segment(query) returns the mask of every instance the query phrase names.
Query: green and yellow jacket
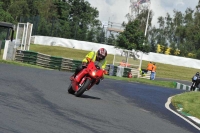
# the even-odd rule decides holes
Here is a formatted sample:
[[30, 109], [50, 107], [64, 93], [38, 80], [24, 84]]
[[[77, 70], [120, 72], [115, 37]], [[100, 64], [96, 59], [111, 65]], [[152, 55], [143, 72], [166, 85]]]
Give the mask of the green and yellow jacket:
[[[90, 58], [94, 63], [96, 60], [96, 52], [92, 51], [88, 53], [82, 61], [83, 62], [87, 62], [85, 63], [89, 62], [87, 60], [87, 58]], [[101, 66], [101, 69], [105, 69], [106, 67], [107, 62], [104, 58], [104, 60], [99, 61], [101, 62], [97, 61], [100, 62], [98, 64], [100, 68]]]

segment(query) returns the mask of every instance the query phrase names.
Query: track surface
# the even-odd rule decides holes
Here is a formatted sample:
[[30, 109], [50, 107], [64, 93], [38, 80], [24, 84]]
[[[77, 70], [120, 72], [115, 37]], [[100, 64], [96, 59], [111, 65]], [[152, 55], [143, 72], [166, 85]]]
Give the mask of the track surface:
[[168, 97], [185, 92], [180, 90], [159, 87], [127, 82], [123, 82], [114, 80], [106, 79], [101, 83], [85, 93], [81, 99], [67, 93], [67, 88], [69, 84], [69, 78], [72, 73], [46, 70], [33, 68], [23, 67], [5, 64], [0, 64], [0, 133], [37, 133], [67, 133], [113, 133], [198, 133], [199, 131], [180, 118], [173, 114], [164, 107]]

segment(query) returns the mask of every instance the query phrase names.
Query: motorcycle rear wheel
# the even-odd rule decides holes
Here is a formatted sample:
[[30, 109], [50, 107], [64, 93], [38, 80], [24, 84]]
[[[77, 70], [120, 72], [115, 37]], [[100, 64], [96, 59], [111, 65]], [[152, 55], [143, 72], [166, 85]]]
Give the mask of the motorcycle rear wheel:
[[86, 80], [82, 87], [80, 87], [80, 89], [74, 94], [78, 97], [80, 97], [86, 90], [91, 83], [92, 82], [88, 79], [86, 79]]
[[68, 88], [68, 93], [70, 94], [74, 94], [75, 92], [72, 87], [71, 82]]

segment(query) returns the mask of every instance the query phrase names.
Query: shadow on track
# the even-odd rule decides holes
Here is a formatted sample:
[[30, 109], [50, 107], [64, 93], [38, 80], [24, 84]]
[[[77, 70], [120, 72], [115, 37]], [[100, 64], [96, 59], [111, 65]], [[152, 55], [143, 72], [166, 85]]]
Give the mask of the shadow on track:
[[83, 94], [80, 98], [86, 98], [90, 99], [101, 100], [101, 98], [97, 97], [95, 97]]

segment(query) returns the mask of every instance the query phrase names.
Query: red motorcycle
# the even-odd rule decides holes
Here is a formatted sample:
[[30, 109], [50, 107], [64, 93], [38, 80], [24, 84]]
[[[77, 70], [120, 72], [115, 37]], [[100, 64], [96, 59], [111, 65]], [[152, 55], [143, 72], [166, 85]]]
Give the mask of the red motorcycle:
[[78, 97], [79, 97], [86, 91], [90, 90], [92, 86], [98, 82], [99, 82], [99, 81], [103, 76], [105, 72], [106, 74], [106, 71], [101, 69], [100, 68], [95, 62], [93, 62], [89, 59], [87, 59], [89, 63], [85, 66], [85, 68], [78, 73], [75, 77], [73, 75], [70, 77], [71, 83], [68, 88], [68, 93], [73, 94], [74, 94]]

